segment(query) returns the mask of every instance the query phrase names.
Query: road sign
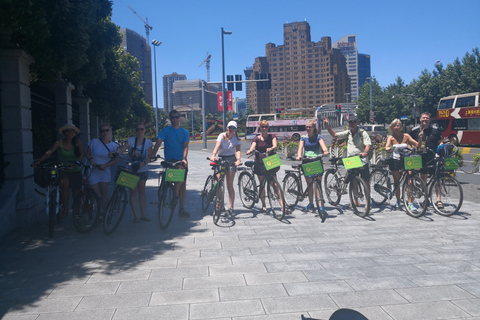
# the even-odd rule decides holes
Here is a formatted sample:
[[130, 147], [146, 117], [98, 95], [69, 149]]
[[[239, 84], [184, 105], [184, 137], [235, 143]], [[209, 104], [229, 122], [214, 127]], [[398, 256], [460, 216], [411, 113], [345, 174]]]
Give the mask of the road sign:
[[233, 120], [238, 120], [238, 113], [234, 113], [233, 116]]
[[372, 111], [371, 110], [369, 114], [371, 118], [372, 117], [374, 116], [374, 112]]
[[374, 123], [375, 122], [374, 117], [370, 117], [370, 123]]
[[403, 121], [408, 120], [408, 116], [401, 116], [400, 119], [401, 120]]

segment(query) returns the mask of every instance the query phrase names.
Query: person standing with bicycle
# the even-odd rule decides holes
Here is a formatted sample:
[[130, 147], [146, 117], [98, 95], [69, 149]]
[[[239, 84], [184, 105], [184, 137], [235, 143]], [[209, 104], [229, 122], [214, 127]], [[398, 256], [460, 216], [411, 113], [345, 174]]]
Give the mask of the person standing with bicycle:
[[230, 215], [234, 215], [234, 207], [235, 193], [233, 183], [236, 171], [236, 167], [240, 165], [241, 161], [241, 142], [237, 132], [237, 123], [234, 121], [230, 121], [227, 126], [227, 131], [219, 135], [214, 149], [210, 158], [211, 161], [216, 161], [216, 154], [220, 160], [225, 160], [234, 163], [234, 165], [229, 165], [226, 169], [226, 174], [225, 174], [227, 185], [227, 191], [228, 189], [230, 207], [228, 211]]
[[176, 110], [172, 110], [169, 114], [171, 125], [162, 129], [158, 135], [156, 144], [153, 151], [152, 156], [156, 155], [162, 143], [165, 143], [164, 150], [164, 157], [167, 161], [172, 162], [182, 161], [182, 165], [178, 165], [176, 169], [185, 169], [185, 178], [183, 182], [175, 182], [175, 197], [173, 200], [175, 206], [179, 198], [180, 205], [179, 216], [186, 218], [190, 218], [190, 214], [185, 210], [186, 190], [186, 182], [188, 171], [188, 164], [187, 160], [189, 141], [189, 132], [180, 126], [180, 113]]
[[[297, 157], [296, 160], [301, 160], [303, 156], [310, 158], [315, 158], [321, 155], [328, 155], [329, 153], [323, 138], [318, 132], [315, 120], [308, 120], [306, 126], [307, 134], [302, 136], [301, 136], [299, 144]], [[305, 178], [308, 188], [308, 192], [309, 204], [303, 209], [306, 211], [314, 210], [313, 199], [312, 185], [309, 184], [312, 178], [309, 178], [305, 176]], [[318, 161], [318, 159], [307, 159], [303, 158], [302, 165], [313, 161]]]
[[[149, 159], [151, 159], [153, 145], [152, 141], [146, 138], [145, 135], [146, 127], [144, 123], [138, 123], [136, 127], [136, 137], [132, 137], [128, 138], [124, 145], [118, 149], [118, 153], [121, 154], [127, 149], [129, 149], [129, 161], [139, 164], [138, 170], [136, 170], [136, 175], [140, 177], [140, 178], [135, 189], [130, 189], [130, 198], [129, 200], [131, 208], [134, 214], [134, 223], [139, 223], [141, 219], [142, 221], [148, 221], [152, 220], [146, 216], [146, 182], [148, 178], [148, 167]], [[136, 195], [137, 191], [139, 196], [139, 205], [141, 214], [141, 218], [138, 218], [137, 207], [137, 200]]]
[[78, 136], [80, 131], [74, 124], [68, 123], [59, 128], [59, 133], [65, 136], [64, 138], [55, 142], [54, 145], [32, 166], [35, 168], [48, 158], [58, 149], [59, 151], [59, 157], [62, 165], [73, 168], [63, 170], [61, 176], [61, 199], [63, 206], [63, 212], [58, 216], [63, 219], [67, 217], [69, 212], [69, 188], [72, 188], [74, 198], [80, 193], [82, 181], [81, 166], [77, 166], [73, 163], [77, 161], [81, 161], [85, 155], [82, 143]]
[[102, 124], [100, 127], [100, 138], [95, 138], [90, 141], [87, 148], [86, 157], [91, 166], [88, 179], [90, 185], [101, 198], [102, 211], [105, 212], [108, 202], [108, 187], [111, 180], [112, 180], [110, 167], [118, 163], [118, 157], [113, 158], [116, 154], [119, 147], [116, 143], [111, 140], [111, 126], [108, 124]]
[[[260, 124], [261, 134], [255, 137], [250, 148], [246, 153], [248, 155], [252, 153], [256, 150], [261, 153], [265, 153], [269, 155], [275, 151], [277, 147], [277, 139], [275, 135], [268, 133], [269, 124], [267, 120], [263, 120]], [[257, 175], [261, 186], [263, 180], [266, 173], [266, 169], [264, 165], [262, 160], [262, 156], [256, 155], [255, 159], [254, 172]], [[260, 194], [260, 198], [262, 203], [262, 212], [267, 212], [266, 204], [265, 199], [265, 188], [259, 190]]]
[[[392, 173], [394, 181], [395, 195], [397, 201], [395, 205], [395, 210], [399, 209], [401, 203], [400, 196], [400, 188], [398, 188], [398, 184], [400, 177], [400, 170], [404, 170], [404, 163], [403, 156], [407, 148], [417, 147], [418, 143], [408, 134], [402, 132], [402, 124], [400, 119], [394, 119], [389, 126], [389, 130], [391, 134], [387, 139], [385, 147], [385, 151], [391, 152], [391, 155], [389, 164], [389, 168]], [[409, 206], [412, 211], [416, 211], [417, 209], [410, 199]]]

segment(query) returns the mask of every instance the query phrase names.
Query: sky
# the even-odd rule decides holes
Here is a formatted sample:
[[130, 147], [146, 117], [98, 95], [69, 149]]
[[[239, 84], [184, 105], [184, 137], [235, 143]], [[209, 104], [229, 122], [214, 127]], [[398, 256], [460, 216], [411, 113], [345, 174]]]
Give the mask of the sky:
[[[316, 42], [325, 36], [331, 37], [332, 43], [349, 34], [356, 34], [358, 52], [371, 55], [371, 72], [382, 88], [396, 82], [398, 76], [407, 84], [419, 77], [423, 70], [433, 70], [438, 59], [445, 67], [457, 58], [461, 59], [475, 47], [480, 47], [480, 25], [479, 21], [480, 0], [435, 1], [427, 0], [404, 0], [400, 1], [380, 0], [328, 0], [246, 0], [240, 1], [222, 0], [197, 1], [177, 0], [113, 0], [112, 22], [123, 28], [131, 29], [146, 37], [144, 23], [127, 7], [130, 6], [154, 28], [149, 33], [150, 42], [154, 39], [163, 42], [156, 50], [159, 108], [163, 108], [162, 76], [175, 72], [186, 75], [188, 80], [207, 79], [206, 65], [198, 66], [207, 58], [207, 52], [212, 55], [210, 65], [210, 81], [222, 81], [221, 42], [221, 27], [233, 34], [224, 36], [225, 74], [241, 74], [244, 80], [244, 69], [253, 65], [256, 57], [265, 56], [266, 43], [283, 44], [283, 25], [290, 22], [307, 21], [311, 29], [311, 39]], [[245, 98], [245, 89], [241, 92], [234, 92], [234, 97]], [[153, 50], [152, 46], [152, 68], [153, 64]]]

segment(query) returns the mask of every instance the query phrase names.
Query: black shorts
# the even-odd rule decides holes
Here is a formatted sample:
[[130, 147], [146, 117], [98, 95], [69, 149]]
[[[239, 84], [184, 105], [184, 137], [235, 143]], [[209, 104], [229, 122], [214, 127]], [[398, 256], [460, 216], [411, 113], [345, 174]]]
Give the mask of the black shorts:
[[395, 159], [390, 159], [389, 164], [389, 169], [392, 171], [396, 171], [403, 170], [404, 168], [404, 161], [403, 159], [399, 160]]
[[[237, 161], [236, 160], [236, 156], [234, 155], [230, 155], [232, 156], [219, 156], [219, 159], [228, 161], [233, 162]], [[227, 172], [236, 172], [237, 168], [234, 163], [225, 166]]]
[[369, 164], [364, 164], [362, 168], [358, 168], [356, 169], [360, 176], [363, 180], [368, 181], [370, 179], [370, 175]]
[[80, 172], [65, 172], [65, 170], [62, 174], [61, 179], [67, 179], [69, 182], [69, 187], [73, 189], [81, 189], [82, 183], [82, 173]]
[[[420, 173], [425, 174], [434, 174], [435, 172], [435, 168], [434, 163], [435, 154], [431, 152], [429, 152], [421, 154], [422, 160], [422, 169], [420, 169]], [[431, 167], [429, 168], [428, 166], [433, 166]]]
[[146, 181], [148, 178], [148, 171], [144, 171], [146, 172], [137, 172], [135, 175], [139, 176], [140, 180], [142, 180]]
[[[254, 173], [260, 176], [262, 176], [266, 175], [267, 171], [264, 164], [262, 160], [258, 160], [260, 161], [255, 161], [255, 163], [253, 169]], [[270, 170], [268, 171], [271, 173], [275, 173], [279, 171], [281, 167], [277, 167]]]

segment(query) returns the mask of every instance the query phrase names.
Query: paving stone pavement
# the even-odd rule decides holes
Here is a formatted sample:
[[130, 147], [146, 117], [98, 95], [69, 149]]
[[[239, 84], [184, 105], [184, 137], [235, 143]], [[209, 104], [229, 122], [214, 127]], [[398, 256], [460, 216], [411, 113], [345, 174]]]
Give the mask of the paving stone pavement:
[[186, 210], [193, 216], [188, 220], [179, 219], [176, 215], [169, 229], [162, 231], [159, 227], [154, 203], [159, 165], [155, 164], [147, 185], [148, 213], [152, 222], [133, 223], [133, 215], [129, 207], [118, 230], [107, 237], [100, 226], [88, 234], [78, 234], [69, 220], [63, 221], [56, 229], [53, 240], [47, 239], [47, 225], [17, 230], [0, 240], [0, 319], [113, 319], [211, 319], [300, 320], [302, 314], [313, 319], [327, 319], [338, 308], [353, 308], [371, 319], [480, 319], [480, 222], [476, 203], [465, 201], [459, 214], [449, 218], [436, 215], [430, 208], [425, 217], [415, 219], [400, 211], [392, 211], [389, 206], [372, 209], [371, 215], [364, 219], [356, 216], [347, 206], [346, 195], [337, 208], [327, 205], [328, 217], [324, 224], [312, 213], [303, 213], [299, 207], [282, 222], [269, 215], [261, 213], [257, 204], [251, 211], [243, 208], [237, 193], [234, 219], [221, 219], [221, 226], [215, 226], [210, 215], [202, 215], [200, 193], [209, 170], [208, 161], [204, 158], [212, 151], [191, 151]]

